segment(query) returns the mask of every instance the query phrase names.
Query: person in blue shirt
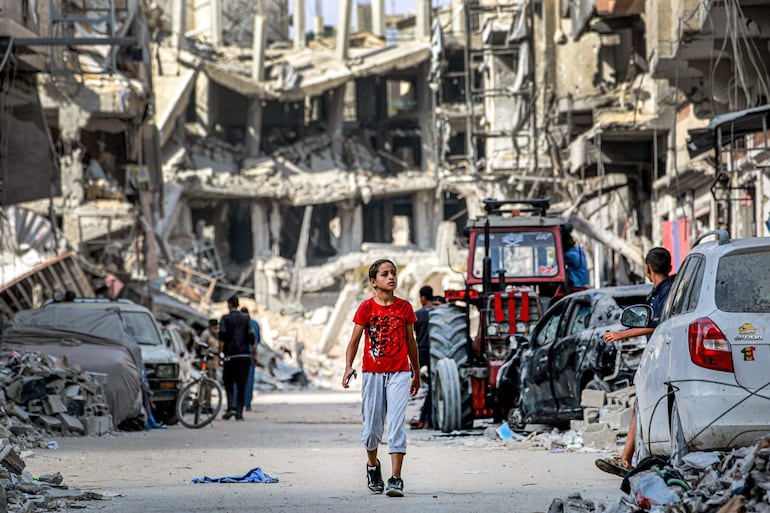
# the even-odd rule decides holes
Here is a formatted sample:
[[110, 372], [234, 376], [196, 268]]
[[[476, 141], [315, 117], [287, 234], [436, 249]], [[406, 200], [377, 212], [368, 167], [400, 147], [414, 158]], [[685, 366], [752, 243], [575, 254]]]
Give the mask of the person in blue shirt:
[[255, 341], [254, 348], [255, 353], [253, 355], [252, 364], [248, 376], [248, 380], [246, 386], [244, 401], [245, 411], [251, 411], [251, 405], [253, 396], [253, 392], [255, 373], [255, 369], [258, 361], [258, 357], [256, 353], [257, 347], [261, 341], [261, 336], [259, 323], [255, 319], [251, 318], [247, 307], [242, 307], [241, 312], [246, 314], [249, 318], [250, 323], [254, 333], [254, 337]]
[[589, 276], [586, 256], [583, 248], [577, 245], [571, 235], [572, 227], [568, 224], [563, 227], [562, 234], [562, 241], [564, 253], [564, 261], [566, 268], [567, 285], [569, 289], [589, 287]]

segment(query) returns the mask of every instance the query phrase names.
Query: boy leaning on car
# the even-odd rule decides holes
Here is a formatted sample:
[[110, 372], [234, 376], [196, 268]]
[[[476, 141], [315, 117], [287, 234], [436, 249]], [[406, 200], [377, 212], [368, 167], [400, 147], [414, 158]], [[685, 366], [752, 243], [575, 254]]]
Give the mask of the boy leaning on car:
[[[661, 315], [663, 306], [669, 293], [674, 275], [669, 276], [671, 269], [671, 256], [668, 250], [658, 246], [649, 251], [645, 259], [645, 275], [654, 285], [647, 302], [653, 312], [653, 320], [657, 321]], [[595, 460], [596, 466], [601, 470], [623, 477], [632, 467], [631, 461], [635, 450], [636, 406], [634, 406], [625, 445], [619, 457], [602, 458]], [[609, 331], [603, 335], [605, 342], [612, 343], [629, 338], [639, 336], [645, 336], [649, 339], [655, 328], [631, 328], [623, 331]]]

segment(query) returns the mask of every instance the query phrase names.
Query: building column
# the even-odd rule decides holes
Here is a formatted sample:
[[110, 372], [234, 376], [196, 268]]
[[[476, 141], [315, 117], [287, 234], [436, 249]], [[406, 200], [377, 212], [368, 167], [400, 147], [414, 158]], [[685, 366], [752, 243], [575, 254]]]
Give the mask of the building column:
[[432, 191], [422, 191], [415, 193], [412, 197], [413, 227], [414, 231], [414, 242], [419, 249], [428, 249], [433, 247], [435, 242], [436, 227], [433, 214], [434, 210], [435, 199]]
[[280, 206], [278, 202], [272, 202], [269, 218], [269, 222], [271, 246], [271, 252], [273, 256], [280, 256], [280, 235], [282, 227], [282, 219], [280, 210]]
[[305, 4], [304, 0], [294, 0], [293, 25], [294, 32], [293, 36], [295, 49], [302, 49], [306, 47], [305, 26]]
[[349, 36], [352, 0], [340, 0], [338, 7], [337, 44], [336, 46], [337, 52], [337, 57], [344, 62], [348, 56]]
[[451, 31], [457, 39], [465, 33], [465, 22], [466, 24], [464, 6], [464, 0], [452, 0], [451, 5]]
[[216, 47], [222, 45], [222, 0], [209, 0], [211, 21], [211, 32], [210, 36], [212, 45]]
[[186, 26], [186, 0], [173, 0], [172, 13], [172, 35], [173, 43], [177, 51], [186, 49], [186, 40], [185, 36]]
[[313, 21], [313, 33], [316, 39], [323, 37], [324, 31], [324, 20], [322, 16], [314, 16]]
[[271, 256], [269, 212], [266, 205], [260, 202], [256, 202], [251, 205], [251, 226], [253, 242], [253, 252], [255, 259]]
[[363, 230], [362, 207], [359, 203], [353, 206], [347, 205], [340, 205], [338, 208], [338, 213], [340, 220], [341, 234], [339, 240], [339, 248], [338, 253], [341, 254], [360, 251], [363, 240]]
[[215, 104], [213, 100], [211, 90], [214, 86], [208, 76], [200, 71], [197, 75], [195, 85], [195, 106], [196, 120], [208, 131], [213, 130], [216, 119]]
[[385, 0], [372, 0], [371, 7], [372, 5], [372, 31], [374, 35], [381, 37], [385, 37], [386, 33], [385, 26]]
[[264, 71], [264, 55], [267, 42], [267, 24], [265, 16], [260, 15], [256, 15], [254, 19], [254, 23], [252, 51], [252, 80], [259, 81], [263, 81]]
[[431, 38], [431, 0], [416, 0], [416, 6], [417, 10], [416, 15], [416, 24], [415, 28], [416, 38], [419, 41], [429, 41]]
[[342, 150], [344, 115], [344, 110], [345, 86], [344, 84], [331, 91], [329, 102], [329, 131], [331, 135], [332, 143], [332, 150], [334, 154], [339, 155]]
[[428, 77], [430, 62], [425, 62], [417, 67], [417, 79], [416, 83], [417, 95], [418, 119], [420, 130], [421, 141], [420, 148], [421, 160], [420, 164], [422, 172], [432, 171], [435, 163], [435, 158], [433, 152], [434, 146], [434, 138], [433, 129], [434, 125], [433, 114], [433, 95], [432, 91], [428, 86]]
[[262, 101], [259, 97], [249, 98], [247, 117], [246, 136], [246, 149], [248, 158], [255, 158], [259, 155], [261, 147], [261, 134], [262, 116], [263, 110], [262, 105]]

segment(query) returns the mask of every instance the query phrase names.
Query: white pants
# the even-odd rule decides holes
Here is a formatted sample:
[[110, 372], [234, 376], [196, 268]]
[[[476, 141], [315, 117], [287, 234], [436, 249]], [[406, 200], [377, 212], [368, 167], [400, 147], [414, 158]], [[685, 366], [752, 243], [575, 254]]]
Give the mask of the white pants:
[[401, 371], [389, 373], [377, 373], [363, 372], [362, 385], [362, 428], [361, 437], [364, 445], [368, 451], [376, 450], [382, 439], [384, 425], [387, 420], [388, 446], [388, 453], [406, 453], [406, 437], [405, 420], [411, 377], [411, 371]]

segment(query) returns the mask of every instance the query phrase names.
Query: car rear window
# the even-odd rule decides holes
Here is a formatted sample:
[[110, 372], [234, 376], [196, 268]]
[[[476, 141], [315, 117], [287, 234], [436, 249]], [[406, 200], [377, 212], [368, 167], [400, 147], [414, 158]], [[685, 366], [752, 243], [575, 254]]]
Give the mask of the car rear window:
[[727, 312], [770, 313], [770, 250], [764, 249], [759, 251], [736, 253], [723, 256], [720, 260], [718, 265], [715, 292], [715, 301], [718, 309]]

